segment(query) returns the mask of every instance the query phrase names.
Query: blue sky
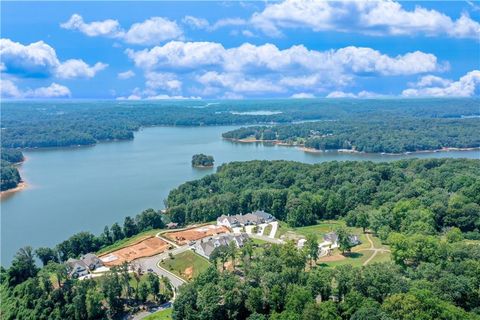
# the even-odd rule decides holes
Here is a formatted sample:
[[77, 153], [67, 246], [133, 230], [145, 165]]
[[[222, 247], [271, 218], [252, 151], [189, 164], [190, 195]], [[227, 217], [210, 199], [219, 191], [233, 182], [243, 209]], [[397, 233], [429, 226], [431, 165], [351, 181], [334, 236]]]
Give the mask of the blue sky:
[[331, 2], [291, 0], [275, 2], [2, 2], [1, 23], [1, 94], [4, 99], [40, 99], [61, 98], [84, 99], [162, 99], [175, 98], [230, 99], [279, 97], [284, 98], [339, 97], [366, 98], [382, 96], [418, 97], [423, 96], [476, 96], [480, 90], [480, 3], [475, 1], [421, 2], [378, 1], [374, 2]]

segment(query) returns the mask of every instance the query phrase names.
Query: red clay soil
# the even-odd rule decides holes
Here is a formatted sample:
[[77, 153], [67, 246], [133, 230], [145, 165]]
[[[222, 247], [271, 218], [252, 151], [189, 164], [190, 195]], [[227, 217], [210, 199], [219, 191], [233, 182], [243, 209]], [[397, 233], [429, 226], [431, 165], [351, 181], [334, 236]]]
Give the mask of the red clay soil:
[[229, 229], [223, 226], [209, 225], [204, 225], [206, 226], [197, 227], [180, 231], [172, 232], [168, 232], [162, 235], [180, 245], [186, 244], [190, 241], [194, 241], [210, 236], [223, 233], [228, 233]]
[[105, 266], [116, 266], [120, 265], [124, 262], [130, 262], [134, 260], [139, 258], [152, 256], [164, 252], [169, 247], [168, 243], [156, 237], [152, 236], [134, 244], [124, 248], [103, 255], [99, 257], [103, 262]]

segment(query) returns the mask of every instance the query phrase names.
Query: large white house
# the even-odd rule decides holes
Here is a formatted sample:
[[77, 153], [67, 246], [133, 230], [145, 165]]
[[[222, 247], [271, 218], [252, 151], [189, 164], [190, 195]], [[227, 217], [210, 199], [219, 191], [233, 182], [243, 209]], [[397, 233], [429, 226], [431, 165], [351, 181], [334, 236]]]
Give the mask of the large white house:
[[245, 215], [240, 214], [234, 215], [229, 215], [227, 216], [223, 215], [217, 218], [217, 225], [221, 225], [230, 228], [237, 227], [241, 227], [249, 225], [257, 225], [271, 222], [276, 220], [272, 215], [263, 211], [256, 211], [254, 212], [245, 214]]

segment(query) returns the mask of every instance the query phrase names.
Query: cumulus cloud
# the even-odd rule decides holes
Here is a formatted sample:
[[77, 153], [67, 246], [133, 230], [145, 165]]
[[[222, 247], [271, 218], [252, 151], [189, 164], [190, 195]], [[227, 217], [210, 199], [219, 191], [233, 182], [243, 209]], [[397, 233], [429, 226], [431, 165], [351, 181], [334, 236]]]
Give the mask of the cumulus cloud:
[[439, 63], [435, 55], [416, 51], [392, 57], [370, 48], [358, 47], [351, 46], [336, 50], [322, 51], [310, 50], [302, 45], [295, 46], [282, 50], [272, 44], [266, 44], [258, 46], [246, 43], [238, 47], [227, 49], [217, 42], [187, 42], [171, 41], [162, 46], [136, 51], [127, 48], [126, 54], [134, 61], [136, 66], [147, 70], [167, 68], [177, 68], [194, 69], [211, 66], [217, 66], [229, 71], [261, 70], [278, 71], [293, 71], [297, 70], [316, 71], [349, 71], [353, 73], [376, 73], [384, 75], [408, 75], [442, 70], [446, 67]]
[[197, 29], [206, 29], [208, 26], [209, 28], [209, 21], [203, 18], [200, 18], [192, 16], [185, 16], [182, 20], [183, 23], [186, 24], [191, 27]]
[[402, 95], [406, 97], [471, 97], [478, 93], [480, 86], [480, 70], [474, 70], [469, 72], [456, 81], [453, 81], [436, 77], [426, 81], [423, 77], [416, 85], [416, 88], [410, 88], [403, 91]]
[[326, 98], [370, 98], [381, 97], [382, 95], [373, 92], [365, 91], [361, 91], [357, 94], [348, 92], [338, 91], [333, 91], [326, 96]]
[[110, 19], [86, 23], [80, 14], [73, 14], [67, 22], [61, 24], [62, 29], [77, 30], [91, 37], [103, 36], [104, 37], [120, 39], [130, 44], [145, 45], [153, 45], [158, 44], [166, 40], [177, 39], [183, 38], [183, 31], [175, 21], [160, 17], [152, 17], [142, 22], [134, 23], [128, 30], [124, 30], [118, 21]]
[[91, 37], [102, 36], [114, 38], [123, 36], [124, 32], [121, 27], [117, 20], [109, 19], [102, 21], [97, 21], [89, 23], [85, 23], [82, 16], [78, 14], [73, 14], [68, 21], [59, 25], [63, 28], [70, 30], [77, 30]]
[[78, 59], [71, 59], [62, 63], [57, 67], [56, 74], [59, 78], [67, 79], [78, 78], [93, 78], [97, 72], [104, 70], [108, 65], [100, 62], [96, 63], [94, 66], [90, 66], [83, 61]]
[[118, 73], [117, 75], [118, 79], [123, 80], [125, 80], [131, 78], [135, 76], [135, 73], [131, 70], [126, 70], [128, 71]]
[[370, 48], [351, 46], [334, 50], [321, 51], [311, 50], [302, 45], [296, 45], [282, 50], [273, 44], [256, 45], [245, 43], [237, 47], [225, 48], [222, 44], [214, 42], [190, 42], [172, 41], [160, 46], [136, 51], [128, 48], [125, 52], [138, 68], [143, 69], [147, 80], [147, 87], [155, 87], [149, 83], [155, 74], [177, 74], [177, 79], [160, 77], [156, 89], [172, 90], [177, 86], [175, 80], [182, 82], [185, 77], [204, 87], [196, 91], [204, 95], [212, 95], [227, 91], [232, 93], [253, 94], [291, 92], [314, 92], [336, 89], [347, 86], [353, 82], [355, 78], [367, 76], [401, 76], [443, 71], [449, 66], [438, 61], [435, 55], [418, 51], [392, 56]]
[[296, 99], [312, 99], [316, 96], [310, 93], [296, 93], [290, 96], [292, 97], [289, 98]]
[[464, 13], [456, 20], [436, 10], [430, 10], [417, 5], [413, 10], [405, 10], [400, 3], [391, 0], [375, 1], [334, 1], [298, 0], [287, 0], [282, 2], [267, 5], [263, 11], [254, 13], [250, 20], [251, 24], [268, 35], [278, 36], [282, 35], [281, 30], [285, 28], [308, 28], [314, 31], [326, 31], [333, 30], [343, 32], [358, 32], [377, 35], [413, 35], [420, 34], [430, 36], [444, 35], [457, 38], [469, 38], [478, 39], [480, 32], [480, 24]]
[[161, 89], [169, 91], [177, 91], [181, 90], [182, 82], [178, 80], [176, 75], [173, 73], [172, 73], [149, 72], [145, 74], [147, 88], [155, 90], [157, 89]]
[[92, 66], [90, 66], [82, 60], [78, 59], [72, 59], [62, 62], [58, 58], [54, 49], [50, 46], [42, 41], [40, 41], [26, 45], [6, 39], [0, 39], [0, 53], [2, 60], [3, 67], [2, 72], [24, 77], [48, 77], [52, 76], [64, 79], [79, 78], [91, 78], [95, 76], [97, 72], [105, 69], [109, 65], [99, 62]]
[[33, 89], [28, 89], [23, 91], [17, 87], [17, 85], [11, 80], [0, 79], [0, 94], [2, 98], [13, 98], [17, 99], [22, 98], [37, 98], [41, 99], [48, 98], [61, 98], [70, 97], [71, 95], [70, 89], [60, 84], [54, 83], [47, 87], [41, 87]]

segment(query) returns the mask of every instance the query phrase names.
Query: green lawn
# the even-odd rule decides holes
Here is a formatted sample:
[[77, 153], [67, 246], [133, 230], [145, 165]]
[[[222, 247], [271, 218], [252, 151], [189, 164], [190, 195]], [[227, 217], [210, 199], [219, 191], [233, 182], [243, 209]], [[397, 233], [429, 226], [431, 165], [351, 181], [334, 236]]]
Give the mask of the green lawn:
[[149, 237], [155, 235], [159, 232], [163, 230], [164, 229], [155, 229], [151, 230], [145, 231], [129, 238], [123, 239], [118, 241], [113, 244], [102, 249], [97, 252], [97, 255], [101, 255], [104, 254], [120, 249]]
[[167, 308], [169, 309], [165, 309], [152, 314], [142, 319], [147, 320], [171, 320], [172, 318], [172, 308]]
[[[353, 266], [362, 266], [365, 261], [373, 254], [373, 251], [362, 251], [360, 252], [353, 252], [348, 256], [344, 259], [336, 261], [328, 261], [323, 262], [321, 261], [317, 264], [321, 266], [334, 267], [349, 264]], [[338, 250], [334, 250], [334, 255], [338, 254]]]
[[340, 220], [325, 220], [315, 225], [303, 227], [293, 228], [294, 232], [301, 235], [306, 236], [310, 234], [315, 234], [319, 236], [323, 235], [336, 229], [341, 226], [345, 226], [344, 222]]
[[270, 224], [266, 226], [263, 231], [263, 235], [265, 236], [269, 236], [273, 227], [272, 226], [271, 224]]
[[206, 259], [190, 250], [186, 251], [174, 256], [173, 259], [168, 258], [161, 262], [160, 265], [167, 270], [182, 278], [186, 280], [190, 280], [197, 277], [201, 273], [209, 267], [211, 263]]

